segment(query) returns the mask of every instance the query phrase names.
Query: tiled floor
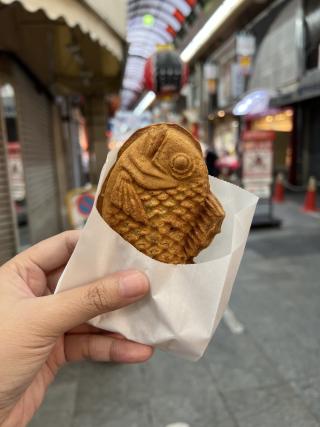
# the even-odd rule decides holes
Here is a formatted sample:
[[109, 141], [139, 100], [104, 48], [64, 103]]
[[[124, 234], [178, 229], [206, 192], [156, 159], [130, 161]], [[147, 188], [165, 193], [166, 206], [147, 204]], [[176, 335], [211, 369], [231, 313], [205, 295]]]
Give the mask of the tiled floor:
[[145, 365], [125, 366], [85, 363], [67, 367], [62, 370], [57, 380], [51, 387], [44, 405], [31, 424], [32, 427], [164, 427], [172, 423], [185, 423], [192, 427], [316, 427], [320, 425], [320, 219], [302, 214], [294, 203], [290, 202], [276, 208], [276, 212], [283, 220], [283, 227], [279, 230], [252, 231], [231, 300], [231, 308], [246, 330], [241, 334], [233, 334], [226, 324], [222, 322], [203, 359], [197, 363], [186, 362], [175, 357], [159, 352]]

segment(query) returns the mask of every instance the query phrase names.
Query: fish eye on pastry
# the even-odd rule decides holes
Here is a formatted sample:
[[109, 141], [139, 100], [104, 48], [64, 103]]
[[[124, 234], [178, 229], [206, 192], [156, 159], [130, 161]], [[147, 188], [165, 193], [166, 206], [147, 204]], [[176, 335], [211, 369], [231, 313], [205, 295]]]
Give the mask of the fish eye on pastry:
[[180, 175], [184, 175], [189, 172], [191, 171], [193, 165], [191, 160], [190, 158], [187, 154], [183, 153], [176, 153], [171, 159], [170, 165], [172, 170], [177, 174]]

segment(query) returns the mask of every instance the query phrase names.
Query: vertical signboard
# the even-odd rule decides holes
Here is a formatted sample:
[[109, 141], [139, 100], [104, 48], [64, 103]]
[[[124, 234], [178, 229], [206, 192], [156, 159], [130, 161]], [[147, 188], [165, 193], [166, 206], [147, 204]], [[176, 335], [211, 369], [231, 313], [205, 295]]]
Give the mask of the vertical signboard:
[[271, 191], [273, 179], [273, 144], [275, 137], [274, 131], [245, 131], [242, 135], [242, 184], [245, 189], [257, 195], [260, 199], [255, 217], [254, 224], [265, 225], [279, 225], [279, 221], [275, 220], [272, 215], [272, 196]]
[[236, 53], [237, 53], [239, 69], [244, 76], [250, 75], [252, 68], [252, 60], [256, 50], [256, 42], [255, 37], [251, 34], [242, 32], [237, 35], [236, 40]]
[[254, 193], [261, 198], [269, 198], [271, 195], [271, 190], [273, 167], [273, 148], [274, 132], [248, 131], [243, 133], [242, 156], [242, 181], [245, 189]]

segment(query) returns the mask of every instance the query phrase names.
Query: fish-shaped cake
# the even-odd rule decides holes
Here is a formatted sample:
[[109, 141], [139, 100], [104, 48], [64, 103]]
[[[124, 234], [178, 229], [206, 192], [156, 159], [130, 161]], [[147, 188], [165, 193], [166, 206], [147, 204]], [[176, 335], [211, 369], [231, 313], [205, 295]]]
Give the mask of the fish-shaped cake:
[[183, 128], [174, 124], [155, 124], [136, 131], [120, 149], [117, 160], [104, 181], [97, 203], [97, 209], [109, 226], [140, 251], [154, 259], [165, 263], [176, 264], [192, 263], [199, 252], [210, 244], [215, 235], [219, 233], [225, 215], [223, 207], [210, 190], [208, 174], [199, 143]]

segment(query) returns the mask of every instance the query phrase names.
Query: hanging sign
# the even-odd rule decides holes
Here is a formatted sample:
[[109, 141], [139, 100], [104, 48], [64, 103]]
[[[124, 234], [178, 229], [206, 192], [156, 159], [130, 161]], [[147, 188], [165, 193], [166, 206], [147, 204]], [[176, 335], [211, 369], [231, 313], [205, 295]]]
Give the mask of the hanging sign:
[[244, 76], [250, 75], [252, 68], [252, 60], [255, 53], [256, 47], [256, 42], [255, 38], [252, 34], [246, 33], [239, 33], [236, 38], [236, 52], [238, 60], [238, 64], [241, 71]]
[[255, 38], [252, 34], [246, 33], [238, 33], [236, 37], [236, 54], [240, 56], [252, 56], [255, 54], [256, 46], [256, 42]]

